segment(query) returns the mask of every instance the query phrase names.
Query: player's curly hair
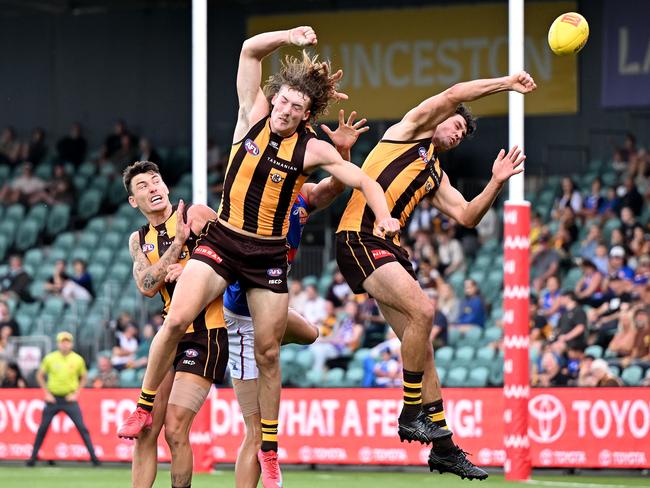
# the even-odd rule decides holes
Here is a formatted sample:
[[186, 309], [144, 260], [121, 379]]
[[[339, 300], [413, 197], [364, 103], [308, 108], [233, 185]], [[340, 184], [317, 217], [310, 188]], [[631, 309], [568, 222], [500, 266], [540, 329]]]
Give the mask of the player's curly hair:
[[471, 138], [477, 130], [477, 120], [467, 106], [462, 103], [457, 106], [455, 113], [456, 114], [460, 115], [465, 119], [467, 127], [465, 138]]
[[131, 182], [134, 177], [140, 174], [153, 172], [160, 175], [160, 171], [158, 165], [152, 162], [148, 161], [137, 161], [124, 169], [122, 176], [123, 183], [126, 190], [129, 196], [133, 196], [133, 192], [131, 188]]
[[285, 85], [308, 96], [311, 102], [309, 122], [313, 122], [320, 116], [326, 114], [329, 103], [335, 99], [337, 84], [331, 77], [332, 69], [329, 61], [318, 62], [318, 55], [311, 56], [303, 49], [301, 58], [287, 55], [281, 63], [281, 69], [267, 79], [263, 89], [270, 104], [274, 95], [279, 92], [280, 88]]

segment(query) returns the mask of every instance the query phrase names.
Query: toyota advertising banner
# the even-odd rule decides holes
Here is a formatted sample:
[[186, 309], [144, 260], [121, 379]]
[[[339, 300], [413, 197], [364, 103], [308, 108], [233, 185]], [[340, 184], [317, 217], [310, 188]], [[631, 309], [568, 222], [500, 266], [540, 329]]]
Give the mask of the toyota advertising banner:
[[[650, 468], [650, 388], [530, 389], [528, 434], [533, 467], [579, 467]], [[284, 463], [425, 465], [429, 450], [425, 446], [400, 443], [396, 433], [396, 419], [401, 406], [401, 391], [397, 389], [284, 389], [280, 415], [280, 457]], [[503, 466], [505, 459], [504, 436], [504, 399], [502, 389], [468, 389], [444, 389], [447, 420], [458, 444], [472, 455], [471, 460], [480, 465]], [[244, 425], [232, 389], [213, 390], [199, 415], [191, 435], [198, 470], [206, 470], [213, 463], [234, 462], [244, 433]], [[83, 390], [80, 400], [82, 411], [98, 455], [103, 461], [131, 461], [133, 442], [118, 439], [115, 434], [117, 427], [134, 407], [138, 391], [126, 389]], [[26, 459], [30, 453], [43, 408], [42, 390], [0, 389], [0, 459]], [[61, 460], [89, 459], [78, 433], [67, 417], [61, 414], [54, 419], [39, 458]], [[169, 451], [161, 434], [158, 451], [160, 460], [169, 460]]]

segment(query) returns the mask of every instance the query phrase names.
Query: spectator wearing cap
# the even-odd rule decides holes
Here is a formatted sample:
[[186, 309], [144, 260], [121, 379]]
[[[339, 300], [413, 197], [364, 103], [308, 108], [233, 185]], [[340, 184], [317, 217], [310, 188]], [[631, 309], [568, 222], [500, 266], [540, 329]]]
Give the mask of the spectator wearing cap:
[[84, 423], [81, 411], [77, 400], [81, 390], [85, 385], [87, 377], [86, 365], [82, 357], [73, 351], [73, 335], [68, 332], [60, 332], [57, 336], [57, 342], [58, 350], [48, 354], [44, 358], [37, 373], [36, 378], [40, 386], [45, 391], [45, 407], [43, 411], [42, 420], [37, 432], [31, 457], [27, 462], [27, 466], [34, 466], [37, 460], [38, 454], [50, 424], [56, 414], [62, 411], [68, 415], [79, 432], [89, 452], [92, 463], [96, 466], [101, 464], [95, 453], [88, 429]]
[[621, 279], [630, 280], [634, 279], [634, 272], [631, 268], [627, 266], [625, 261], [626, 253], [622, 246], [615, 246], [610, 249], [609, 256], [608, 272], [610, 277], [615, 275], [620, 277]]
[[578, 303], [575, 292], [571, 291], [566, 291], [561, 294], [560, 303], [563, 309], [558, 324], [558, 334], [553, 344], [553, 349], [558, 353], [564, 353], [570, 351], [583, 351], [587, 346], [588, 322], [586, 313]]

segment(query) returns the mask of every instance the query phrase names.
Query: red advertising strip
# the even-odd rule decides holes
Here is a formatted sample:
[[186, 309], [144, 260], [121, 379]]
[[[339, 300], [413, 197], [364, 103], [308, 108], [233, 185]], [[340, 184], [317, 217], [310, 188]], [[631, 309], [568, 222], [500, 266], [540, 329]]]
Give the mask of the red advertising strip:
[[[529, 407], [529, 436], [533, 466], [542, 467], [570, 467], [650, 468], [650, 388], [567, 388], [563, 389], [532, 389]], [[425, 465], [429, 449], [420, 445], [400, 443], [396, 433], [396, 420], [401, 404], [401, 389], [284, 389], [280, 415], [280, 456], [285, 463]], [[468, 389], [444, 389], [447, 421], [454, 433], [454, 440], [464, 449], [472, 454], [471, 459], [479, 465], [503, 466], [506, 459], [503, 421], [505, 402], [502, 389]], [[232, 389], [219, 389], [212, 392], [207, 403], [200, 412], [191, 435], [197, 469], [206, 470], [214, 462], [234, 462], [244, 433], [244, 425]], [[87, 389], [80, 397], [81, 408], [99, 457], [106, 461], [130, 461], [134, 443], [118, 439], [115, 434], [117, 427], [134, 407], [139, 391], [127, 389]], [[0, 459], [25, 459], [29, 457], [43, 406], [41, 390], [0, 389]], [[52, 424], [40, 454], [41, 459], [88, 459], [88, 455], [76, 430], [68, 418], [60, 414]], [[161, 435], [158, 450], [160, 460], [169, 460], [169, 451]]]
[[527, 434], [528, 416], [527, 406], [529, 399], [529, 373], [528, 369], [529, 353], [529, 253], [530, 207], [528, 203], [514, 204], [506, 201], [504, 212], [504, 288], [503, 297], [504, 349], [504, 386], [505, 408], [503, 413], [506, 459], [504, 465], [505, 477], [509, 480], [524, 480], [529, 478], [531, 473], [530, 446]]

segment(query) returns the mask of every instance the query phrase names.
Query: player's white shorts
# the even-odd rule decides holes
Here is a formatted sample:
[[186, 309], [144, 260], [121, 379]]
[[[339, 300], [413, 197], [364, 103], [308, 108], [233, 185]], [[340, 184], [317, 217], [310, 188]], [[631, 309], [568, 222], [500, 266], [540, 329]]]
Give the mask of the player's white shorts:
[[250, 317], [235, 314], [224, 307], [224, 317], [227, 325], [229, 344], [229, 364], [231, 377], [240, 380], [244, 380], [257, 379], [259, 374], [254, 355], [254, 330], [252, 320]]

